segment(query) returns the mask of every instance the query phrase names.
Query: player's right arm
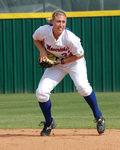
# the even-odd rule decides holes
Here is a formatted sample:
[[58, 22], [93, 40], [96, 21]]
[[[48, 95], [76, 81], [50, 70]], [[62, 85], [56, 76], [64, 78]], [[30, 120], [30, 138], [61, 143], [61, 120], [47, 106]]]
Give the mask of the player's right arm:
[[42, 62], [42, 60], [47, 59], [47, 54], [44, 48], [42, 41], [43, 41], [43, 37], [44, 37], [46, 33], [47, 35], [47, 32], [48, 26], [46, 25], [44, 26], [40, 26], [34, 33], [32, 37], [33, 37], [34, 43], [40, 52], [40, 62]]
[[42, 62], [42, 60], [47, 59], [47, 54], [43, 46], [42, 41], [32, 39], [34, 40], [34, 43], [40, 52], [40, 62]]

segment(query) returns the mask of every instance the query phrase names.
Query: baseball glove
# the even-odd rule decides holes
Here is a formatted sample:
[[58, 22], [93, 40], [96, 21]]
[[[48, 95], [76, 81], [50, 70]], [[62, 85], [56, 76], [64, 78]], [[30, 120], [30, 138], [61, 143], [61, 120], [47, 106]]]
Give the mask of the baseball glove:
[[58, 64], [59, 64], [57, 60], [57, 57], [51, 53], [47, 51], [47, 59], [46, 59], [41, 62], [40, 61], [40, 56], [38, 59], [38, 63], [40, 67], [45, 68], [49, 68]]

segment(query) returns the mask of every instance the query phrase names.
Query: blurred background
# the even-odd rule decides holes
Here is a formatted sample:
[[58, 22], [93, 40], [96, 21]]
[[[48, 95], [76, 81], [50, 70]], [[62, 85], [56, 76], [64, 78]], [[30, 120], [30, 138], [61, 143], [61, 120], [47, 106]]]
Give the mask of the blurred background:
[[[67, 27], [77, 35], [80, 39], [85, 52], [85, 56], [86, 60], [88, 77], [89, 81], [93, 88], [97, 92], [119, 92], [120, 90], [120, 49], [120, 0], [0, 0], [0, 94], [7, 93], [35, 93], [40, 79], [45, 69], [39, 68], [37, 61], [39, 56], [39, 52], [35, 46], [33, 42], [32, 36], [35, 31], [38, 27], [43, 25], [47, 23], [44, 15], [52, 17], [49, 12], [52, 12], [56, 9], [62, 9], [67, 12], [69, 16], [67, 20]], [[68, 74], [57, 86], [52, 92], [55, 93], [75, 92], [77, 91], [75, 86]], [[76, 11], [77, 17], [73, 15]], [[81, 16], [84, 11], [85, 16]], [[38, 18], [36, 18], [36, 14], [38, 14]], [[20, 15], [20, 18], [15, 17]]]
[[120, 8], [120, 0], [0, 0], [0, 13], [13, 13], [30, 12], [51, 12], [55, 10], [56, 9], [60, 9], [60, 8], [64, 10], [65, 11], [86, 11], [103, 10], [119, 10]]

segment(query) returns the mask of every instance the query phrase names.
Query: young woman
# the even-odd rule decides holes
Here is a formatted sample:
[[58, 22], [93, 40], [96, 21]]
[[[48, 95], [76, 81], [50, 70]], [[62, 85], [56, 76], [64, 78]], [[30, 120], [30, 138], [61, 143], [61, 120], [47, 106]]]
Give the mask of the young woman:
[[[51, 112], [51, 105], [50, 96], [51, 92], [59, 82], [63, 79], [66, 74], [69, 74], [75, 85], [78, 91], [84, 98], [89, 105], [93, 112], [97, 125], [97, 130], [99, 134], [103, 133], [105, 130], [105, 124], [104, 119], [101, 112], [98, 107], [97, 100], [94, 92], [88, 81], [87, 77], [86, 64], [84, 56], [84, 51], [81, 45], [80, 39], [72, 32], [66, 28], [66, 24], [67, 20], [66, 13], [62, 10], [55, 10], [52, 15], [51, 24], [46, 24], [48, 25], [41, 26], [37, 29], [33, 35], [33, 39], [35, 44], [40, 52], [40, 61], [41, 61], [47, 58], [47, 55], [46, 50], [50, 52], [55, 55], [58, 59], [59, 64], [50, 68], [47, 68], [44, 73], [39, 83], [38, 87], [36, 91], [36, 95], [41, 109], [45, 118], [44, 128], [43, 129], [40, 134], [41, 136], [48, 135], [50, 134], [52, 129], [55, 128], [56, 124], [52, 117]], [[46, 51], [43, 46], [42, 42], [43, 40]]]

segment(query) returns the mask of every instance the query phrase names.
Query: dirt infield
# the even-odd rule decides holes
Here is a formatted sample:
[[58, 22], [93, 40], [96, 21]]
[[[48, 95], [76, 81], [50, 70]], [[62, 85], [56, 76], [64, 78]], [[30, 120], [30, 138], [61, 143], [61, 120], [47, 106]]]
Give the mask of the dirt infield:
[[3, 130], [5, 129], [0, 129], [0, 150], [120, 150], [120, 130], [114, 129], [107, 129], [104, 134], [100, 135], [99, 136], [96, 130], [97, 129], [56, 129], [52, 130], [51, 135], [49, 136], [42, 137], [39, 135], [40, 131], [40, 129], [16, 129], [12, 130], [12, 129], [7, 130], [9, 129]]

